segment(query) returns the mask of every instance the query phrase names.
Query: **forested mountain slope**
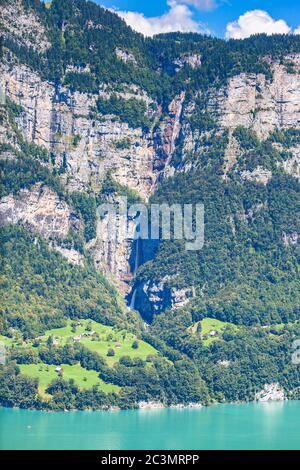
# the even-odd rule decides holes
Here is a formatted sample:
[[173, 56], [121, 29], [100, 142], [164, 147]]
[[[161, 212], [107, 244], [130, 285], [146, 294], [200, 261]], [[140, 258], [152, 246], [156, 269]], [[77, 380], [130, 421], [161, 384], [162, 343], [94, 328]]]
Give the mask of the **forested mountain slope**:
[[[300, 35], [254, 36], [248, 39], [226, 41], [196, 34], [175, 33], [146, 38], [131, 30], [117, 15], [85, 0], [54, 0], [48, 4], [35, 0], [0, 0], [1, 63], [0, 68], [1, 103], [0, 130], [1, 169], [0, 218], [2, 243], [3, 299], [0, 334], [21, 351], [14, 356], [17, 363], [27, 347], [27, 365], [42, 363], [39, 378], [44, 367], [66, 363], [98, 371], [101, 381], [113, 385], [111, 397], [75, 391], [74, 407], [135, 406], [139, 400], [157, 400], [167, 403], [252, 399], [265, 384], [278, 383], [288, 397], [298, 396], [299, 366], [291, 363], [292, 343], [299, 333], [300, 91]], [[205, 239], [202, 251], [186, 251], [181, 241], [141, 242], [136, 273], [136, 243], [133, 239], [109, 241], [100, 236], [108, 230], [108, 219], [97, 217], [96, 208], [101, 202], [114, 201], [118, 195], [127, 196], [130, 202], [203, 203], [205, 212]], [[91, 358], [81, 345], [62, 350], [60, 346], [40, 344], [32, 354], [33, 342], [48, 331], [82, 320], [101, 322], [103, 327], [125, 330], [157, 351], [159, 359], [139, 357], [142, 363], [132, 363], [133, 359], [116, 361], [114, 373], [97, 357]], [[21, 381], [26, 381], [11, 364], [8, 382], [2, 375], [3, 403], [15, 403]], [[72, 391], [66, 382], [49, 389], [54, 409], [66, 406], [59, 393], [62, 386], [64, 399]], [[42, 406], [36, 384], [29, 382], [30, 400], [20, 400], [21, 406]], [[134, 294], [136, 311], [127, 310], [124, 299]], [[105, 341], [105, 348], [116, 350], [117, 338]], [[17, 391], [8, 398], [9, 380]], [[114, 393], [121, 387], [122, 399]], [[130, 220], [132, 234], [136, 223]], [[98, 351], [103, 351], [100, 337]]]

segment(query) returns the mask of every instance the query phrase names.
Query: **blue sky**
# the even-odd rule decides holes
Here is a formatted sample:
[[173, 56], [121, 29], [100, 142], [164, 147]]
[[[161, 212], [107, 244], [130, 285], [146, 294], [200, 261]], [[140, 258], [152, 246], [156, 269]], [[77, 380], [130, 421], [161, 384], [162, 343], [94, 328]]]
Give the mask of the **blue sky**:
[[[166, 32], [172, 29], [191, 30], [202, 32], [206, 31], [221, 37], [245, 37], [257, 32], [265, 32], [269, 34], [276, 32], [281, 33], [294, 32], [300, 25], [300, 0], [169, 0], [96, 0], [101, 5], [118, 10], [124, 18], [131, 26], [147, 35], [151, 35], [154, 32]], [[232, 27], [228, 29], [228, 23], [233, 23]]]

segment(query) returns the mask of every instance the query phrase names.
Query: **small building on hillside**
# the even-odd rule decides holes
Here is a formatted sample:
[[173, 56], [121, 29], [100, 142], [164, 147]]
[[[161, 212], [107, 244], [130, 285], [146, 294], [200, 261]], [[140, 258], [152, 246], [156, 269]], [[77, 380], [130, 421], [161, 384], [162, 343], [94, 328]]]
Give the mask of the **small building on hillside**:
[[209, 332], [209, 336], [214, 337], [218, 335], [218, 332], [216, 330], [212, 330]]
[[81, 335], [77, 336], [75, 336], [71, 339], [73, 339], [73, 342], [80, 342], [81, 338]]
[[86, 332], [82, 333], [82, 336], [87, 337], [97, 337], [98, 335], [96, 331], [92, 331], [88, 332], [84, 331]]

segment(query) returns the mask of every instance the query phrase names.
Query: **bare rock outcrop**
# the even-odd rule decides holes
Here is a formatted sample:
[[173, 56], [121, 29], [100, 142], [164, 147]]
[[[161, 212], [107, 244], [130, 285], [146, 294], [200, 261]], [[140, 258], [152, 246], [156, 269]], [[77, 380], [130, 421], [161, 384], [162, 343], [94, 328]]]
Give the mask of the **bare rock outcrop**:
[[138, 295], [137, 298], [137, 309], [143, 312], [143, 318], [147, 321], [152, 321], [154, 315], [158, 314], [168, 308], [172, 308], [176, 309], [185, 306], [194, 295], [194, 287], [189, 287], [179, 288], [171, 285], [174, 278], [171, 276], [166, 276], [159, 282], [148, 281], [136, 287]]
[[278, 165], [282, 165], [283, 168], [286, 173], [298, 179], [300, 179], [300, 147], [298, 144], [298, 146], [290, 148], [289, 149], [290, 154], [291, 152], [291, 157], [287, 159], [283, 162]]
[[186, 54], [174, 60], [175, 70], [177, 72], [182, 69], [185, 65], [187, 65], [193, 69], [197, 69], [197, 68], [201, 67], [201, 55], [199, 54]]
[[273, 383], [269, 384], [265, 384], [263, 389], [261, 391], [257, 392], [255, 396], [255, 400], [262, 402], [273, 401], [282, 401], [286, 399], [285, 393], [281, 386], [277, 383]]
[[[243, 73], [230, 79], [227, 87], [220, 92], [218, 97], [219, 115], [219, 123], [226, 128], [235, 128], [239, 126], [243, 126], [247, 128], [252, 128], [260, 138], [264, 139], [276, 128], [300, 128], [300, 75], [297, 73], [288, 73], [284, 65], [272, 63], [273, 80], [269, 82], [263, 74], [247, 74]], [[300, 54], [295, 54], [291, 59], [297, 68], [300, 62]]]
[[135, 224], [134, 220], [126, 220], [126, 228], [127, 234], [124, 233], [120, 224], [124, 222], [117, 213], [115, 216], [108, 214], [101, 218], [97, 217], [97, 234], [95, 239], [90, 241], [87, 245], [87, 249], [92, 255], [96, 267], [100, 270], [106, 273], [107, 277], [113, 277], [117, 281], [119, 289], [125, 294], [129, 293], [130, 288], [129, 284], [133, 276], [131, 262], [132, 250], [135, 228]]
[[55, 245], [54, 247], [56, 251], [60, 253], [64, 258], [66, 258], [69, 263], [82, 266], [84, 265], [84, 256], [74, 249], [70, 249], [62, 247], [58, 245]]
[[6, 0], [5, 2], [1, 2], [0, 19], [2, 31], [0, 32], [7, 38], [12, 38], [17, 41], [19, 45], [28, 47], [37, 52], [43, 52], [50, 47], [50, 43], [46, 36], [44, 27], [36, 15], [31, 12], [30, 9], [25, 10], [23, 2], [20, 0]]
[[68, 205], [50, 188], [41, 184], [37, 184], [30, 189], [22, 189], [17, 196], [11, 194], [2, 198], [0, 202], [0, 225], [15, 224], [21, 222], [27, 224], [40, 234], [47, 239], [52, 238], [57, 238], [62, 239], [66, 237], [72, 225], [76, 225], [79, 222], [71, 211]]
[[252, 171], [247, 171], [249, 170], [242, 171], [241, 175], [242, 179], [250, 181], [254, 181], [261, 184], [266, 185], [272, 176], [272, 172], [271, 171], [261, 167], [257, 167]]
[[[17, 120], [18, 126], [25, 138], [29, 141], [44, 147], [55, 155], [55, 163], [59, 168], [65, 160], [65, 181], [71, 191], [90, 187], [99, 188], [108, 172], [112, 172], [116, 180], [136, 191], [144, 198], [149, 198], [155, 177], [153, 166], [155, 155], [154, 142], [151, 134], [145, 134], [141, 128], [132, 129], [127, 123], [120, 122], [107, 116], [101, 119], [91, 118], [90, 112], [95, 108], [97, 96], [78, 92], [72, 93], [67, 89], [62, 87], [56, 88], [53, 84], [43, 81], [37, 73], [22, 65], [16, 65], [11, 68], [3, 65], [1, 72], [0, 85], [5, 94], [22, 107], [23, 111]], [[142, 94], [141, 99], [146, 98]]]

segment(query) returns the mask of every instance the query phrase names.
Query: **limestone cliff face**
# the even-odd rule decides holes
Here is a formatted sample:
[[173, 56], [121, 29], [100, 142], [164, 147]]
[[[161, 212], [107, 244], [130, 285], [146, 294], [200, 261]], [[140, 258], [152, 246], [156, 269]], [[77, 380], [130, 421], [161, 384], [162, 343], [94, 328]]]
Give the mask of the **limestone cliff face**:
[[259, 166], [252, 171], [248, 171], [246, 170], [241, 173], [241, 175], [242, 179], [250, 181], [254, 181], [261, 184], [266, 185], [272, 176], [272, 172]]
[[293, 64], [293, 73], [289, 73], [284, 65], [275, 62], [271, 64], [272, 68], [273, 77], [271, 81], [267, 80], [264, 74], [241, 74], [230, 79], [228, 83], [227, 87], [221, 89], [216, 95], [212, 94], [208, 108], [215, 116], [222, 127], [229, 128], [235, 128], [239, 126], [243, 126], [254, 130], [261, 139], [265, 138], [273, 131], [277, 128], [299, 128], [300, 124], [300, 77], [299, 73], [300, 69], [300, 54], [294, 54], [285, 56], [285, 61]]
[[158, 169], [162, 172], [162, 176], [170, 175], [170, 170], [172, 174], [173, 172], [170, 166], [170, 162], [174, 153], [177, 139], [178, 139], [181, 128], [181, 121], [184, 99], [185, 101], [185, 94], [183, 91], [181, 94], [173, 99], [169, 106], [168, 115], [162, 122], [157, 133], [157, 144], [156, 148], [158, 157]]
[[300, 146], [298, 145], [299, 146], [292, 147], [288, 150], [291, 152], [291, 157], [289, 158], [285, 161], [281, 163], [286, 173], [298, 179], [300, 179]]
[[[253, 130], [262, 141], [277, 129], [300, 129], [300, 54], [285, 56], [285, 61], [293, 64], [293, 73], [288, 73], [285, 66], [278, 63], [272, 63], [273, 78], [270, 83], [263, 75], [242, 74], [230, 80], [226, 91], [219, 100], [218, 122], [222, 127], [227, 128], [231, 131], [239, 125]], [[284, 170], [291, 175], [299, 178], [299, 149], [293, 147], [288, 150], [293, 156], [283, 164]], [[269, 171], [261, 168], [256, 170], [256, 181], [266, 183], [271, 176]], [[233, 149], [231, 158], [236, 159], [239, 152], [232, 139], [229, 139], [229, 148]]]
[[79, 228], [79, 220], [64, 201], [62, 201], [54, 191], [48, 187], [40, 184], [35, 184], [30, 190], [26, 189], [21, 190], [17, 196], [11, 194], [1, 199], [0, 204], [0, 225], [13, 224], [20, 222], [27, 224], [47, 239], [52, 238], [64, 239], [68, 234], [71, 227]]
[[[56, 87], [52, 84], [41, 79], [37, 73], [31, 71], [27, 66], [13, 65], [1, 65], [0, 87], [7, 96], [22, 107], [23, 111], [16, 122], [24, 137], [29, 141], [44, 147], [55, 156], [55, 162], [58, 168], [65, 161], [66, 169], [65, 182], [70, 190], [99, 189], [107, 174], [111, 172], [116, 181], [136, 191], [146, 201], [154, 189], [155, 184], [161, 173], [167, 166], [171, 158], [180, 129], [180, 119], [185, 96], [183, 92], [170, 103], [168, 116], [162, 120], [158, 130], [145, 133], [141, 128], [131, 129], [128, 124], [114, 119], [110, 116], [104, 116], [99, 119], [91, 116], [98, 96], [109, 96], [105, 91], [100, 90], [98, 95], [73, 92], [64, 87]], [[161, 110], [141, 89], [134, 87], [130, 92], [119, 95], [126, 99], [133, 97], [144, 101], [149, 109], [152, 104], [156, 109], [155, 114], [151, 111], [153, 119], [160, 119]], [[122, 142], [128, 142], [127, 148], [122, 148]]]
[[[220, 131], [227, 130], [229, 134], [228, 146], [225, 152], [224, 163], [224, 178], [239, 157], [239, 149], [237, 143], [232, 135], [232, 131], [240, 126], [253, 130], [262, 141], [277, 129], [300, 129], [300, 54], [290, 54], [285, 57], [285, 61], [293, 65], [293, 73], [289, 72], [284, 65], [276, 62], [271, 63], [273, 77], [271, 81], [262, 74], [249, 74], [243, 73], [228, 80], [227, 86], [217, 89], [209, 90], [206, 110], [214, 119]], [[189, 119], [195, 107], [195, 103], [192, 99], [186, 106], [182, 118], [183, 158], [186, 162], [182, 169], [189, 169], [190, 165], [188, 155], [196, 150], [201, 134], [198, 129], [190, 130]], [[299, 174], [299, 148], [290, 148], [293, 157], [286, 162], [283, 169], [297, 178]]]
[[177, 58], [173, 63], [175, 67], [175, 71], [177, 72], [182, 69], [185, 65], [189, 65], [192, 69], [196, 69], [200, 67], [201, 67], [201, 55], [199, 54], [187, 54]]
[[[241, 74], [230, 79], [225, 87], [218, 90], [214, 89], [209, 91], [206, 112], [213, 117], [216, 123], [216, 132], [221, 135], [223, 131], [228, 131], [228, 143], [224, 153], [224, 168], [223, 179], [227, 178], [228, 173], [234, 165], [238, 164], [242, 151], [233, 133], [236, 128], [240, 126], [253, 130], [262, 141], [268, 138], [271, 133], [278, 129], [300, 129], [300, 54], [285, 56], [285, 61], [293, 64], [293, 73], [289, 73], [285, 66], [276, 62], [272, 64], [273, 76], [272, 81], [267, 80], [263, 74]], [[146, 317], [150, 318], [168, 308], [176, 308], [185, 305], [193, 293], [193, 286], [178, 292], [169, 289], [167, 280], [162, 279], [155, 283], [150, 281], [138, 286], [137, 305], [141, 311], [145, 312]], [[172, 156], [168, 161], [168, 165], [163, 175], [171, 175], [178, 171], [188, 171], [192, 166], [198, 164], [197, 160], [192, 161], [189, 156], [198, 152], [202, 136], [210, 138], [210, 131], [201, 131], [190, 126], [190, 120], [196, 105], [196, 99], [184, 104], [184, 109], [180, 111], [180, 122], [176, 136], [180, 133], [182, 149], [182, 164], [177, 168], [173, 167]], [[252, 170], [239, 171], [241, 180], [252, 181], [260, 185], [266, 185], [272, 177], [272, 171], [261, 164]], [[290, 155], [284, 162], [278, 162], [277, 165], [282, 167], [286, 173], [298, 179], [300, 174], [299, 146], [294, 146], [287, 149]], [[297, 233], [286, 234], [282, 233], [282, 242], [286, 247], [297, 244], [299, 237]], [[167, 147], [165, 152], [173, 156], [174, 150]]]
[[[108, 214], [101, 218], [97, 217], [97, 235], [95, 239], [88, 243], [87, 248], [88, 252], [92, 255], [96, 267], [103, 272], [110, 278], [114, 278], [118, 285], [119, 290], [125, 295], [130, 291], [130, 282], [133, 277], [134, 267], [134, 263], [132, 259], [134, 239], [136, 224], [134, 219], [125, 220], [119, 216], [117, 212], [115, 216]], [[127, 236], [124, 236], [124, 229], [127, 229]], [[117, 201], [111, 200], [109, 201], [113, 204]]]
[[169, 308], [179, 308], [184, 306], [188, 303], [190, 298], [194, 296], [193, 288], [184, 288], [180, 289], [175, 287], [169, 287], [168, 284], [170, 280], [170, 276], [166, 276], [159, 282], [147, 281], [147, 282], [136, 287], [137, 291], [135, 306], [137, 310], [141, 311], [145, 320], [151, 322], [154, 316]]
[[46, 36], [44, 27], [40, 22], [35, 14], [29, 9], [25, 9], [22, 0], [7, 0], [1, 3], [0, 17], [1, 29], [2, 29], [1, 33], [7, 38], [12, 38], [17, 41], [18, 44], [32, 49], [37, 52], [43, 52], [50, 47], [50, 43]]
[[[111, 92], [103, 86], [97, 94], [72, 92], [67, 88], [46, 81], [26, 66], [3, 61], [0, 71], [0, 85], [3, 93], [24, 109], [17, 119], [17, 125], [25, 139], [46, 148], [51, 154], [57, 168], [64, 166], [64, 173], [60, 176], [69, 191], [93, 190], [97, 192], [109, 172], [119, 183], [137, 192], [146, 201], [162, 179], [178, 171], [171, 163], [179, 139], [182, 139], [183, 170], [189, 169], [191, 164], [186, 157], [196, 149], [201, 135], [199, 129], [191, 130], [189, 119], [195, 106], [194, 97], [188, 102], [183, 91], [171, 101], [167, 115], [163, 116], [160, 107], [139, 87], [129, 87], [124, 93], [116, 92], [125, 99], [136, 98], [144, 101], [153, 125], [148, 133], [139, 128], [133, 128], [109, 115], [96, 116], [94, 110], [98, 96], [108, 97]], [[294, 64], [294, 73], [289, 73], [283, 64], [273, 63], [273, 80], [269, 82], [263, 74], [241, 74], [231, 78], [223, 88], [210, 90], [208, 94], [207, 112], [215, 119], [219, 132], [228, 129], [228, 144], [224, 157], [224, 178], [238, 159], [240, 150], [238, 143], [233, 136], [233, 130], [240, 125], [252, 129], [264, 140], [275, 129], [300, 128], [300, 55], [296, 54], [285, 58]], [[72, 209], [58, 199], [51, 190], [36, 186], [30, 190], [21, 191], [20, 196], [9, 195], [1, 201], [1, 224], [24, 220], [47, 238], [65, 238], [72, 224]], [[99, 235], [99, 231], [104, 232], [109, 228], [105, 219], [98, 222], [98, 235], [86, 247], [92, 255], [97, 266], [122, 283], [122, 288], [126, 290], [132, 273], [131, 256], [133, 239], [121, 240], [104, 240]], [[190, 295], [188, 291], [183, 293], [169, 292], [166, 298], [159, 300], [163, 286], [149, 286], [142, 286], [143, 295], [159, 310], [167, 305], [175, 307], [187, 302]], [[288, 149], [292, 155], [281, 165], [287, 173], [299, 178], [300, 174], [299, 146]], [[266, 168], [260, 167], [251, 172], [243, 172], [240, 177], [264, 184], [273, 176]], [[42, 49], [48, 48], [42, 26], [31, 21], [31, 32], [38, 31], [36, 36]], [[2, 122], [0, 129], [1, 142], [5, 142], [9, 133], [11, 146], [15, 143], [12, 135]], [[193, 68], [201, 67], [201, 57], [188, 58]], [[119, 50], [115, 52], [124, 60], [134, 60], [124, 55], [124, 51]], [[79, 263], [78, 254], [65, 254], [71, 260], [75, 257]], [[10, 156], [6, 151], [5, 158]]]
[[59, 253], [65, 258], [66, 258], [69, 263], [82, 266], [84, 265], [84, 256], [74, 249], [70, 249], [62, 247], [58, 245], [54, 245], [54, 249]]
[[49, 241], [49, 245], [57, 251], [72, 264], [83, 265], [83, 256], [78, 251], [60, 246], [60, 244], [68, 235], [71, 229], [77, 231], [82, 228], [82, 222], [71, 207], [64, 201], [49, 187], [38, 183], [33, 186], [29, 189], [23, 189], [16, 195], [11, 194], [0, 199], [0, 226], [21, 223], [38, 233]]
[[[11, 68], [5, 65], [1, 71], [1, 88], [13, 101], [22, 106], [23, 110], [18, 120], [18, 126], [27, 140], [44, 147], [55, 155], [55, 162], [58, 167], [65, 161], [66, 167], [65, 181], [70, 191], [93, 187], [98, 189], [107, 174], [110, 170], [117, 181], [135, 190], [144, 198], [149, 197], [155, 176], [153, 168], [153, 163], [155, 151], [153, 138], [151, 134], [145, 135], [141, 129], [131, 129], [128, 124], [112, 120], [109, 116], [102, 119], [92, 119], [89, 115], [95, 106], [97, 95], [90, 95], [76, 92], [72, 93], [64, 87], [56, 87], [52, 84], [44, 81], [35, 73], [25, 66], [15, 65]], [[119, 144], [126, 139], [130, 144], [130, 148], [121, 149]], [[144, 99], [144, 95], [137, 95], [140, 99]]]
[[[15, 158], [15, 150], [19, 150], [19, 145], [14, 131], [11, 127], [6, 110], [4, 108], [0, 102], [0, 142], [1, 146], [0, 159], [11, 159]], [[3, 94], [3, 101], [5, 104], [5, 97]], [[0, 91], [1, 94], [1, 88]]]
[[[145, 132], [140, 128], [133, 129], [126, 123], [117, 121], [111, 116], [104, 116], [97, 120], [92, 114], [98, 96], [110, 96], [104, 89], [100, 89], [98, 95], [94, 95], [76, 92], [72, 93], [66, 87], [56, 87], [50, 83], [42, 80], [39, 75], [25, 66], [17, 64], [2, 64], [1, 70], [0, 86], [6, 96], [22, 107], [23, 110], [17, 120], [18, 127], [25, 139], [47, 149], [52, 154], [56, 167], [65, 166], [65, 172], [60, 176], [69, 191], [91, 190], [98, 191], [109, 172], [117, 182], [134, 190], [146, 201], [156, 187], [156, 183], [171, 159], [180, 128], [180, 119], [184, 94], [175, 98], [170, 105], [170, 115], [162, 119], [158, 131]], [[128, 280], [131, 240], [107, 242], [98, 237], [87, 247], [93, 254], [96, 266], [109, 272], [119, 280]], [[150, 99], [144, 91], [132, 86], [126, 93], [118, 93], [125, 99], [136, 98], [146, 102], [150, 118], [159, 121], [161, 113], [159, 106]], [[3, 128], [3, 135], [9, 134]], [[103, 232], [103, 221], [100, 225]]]

